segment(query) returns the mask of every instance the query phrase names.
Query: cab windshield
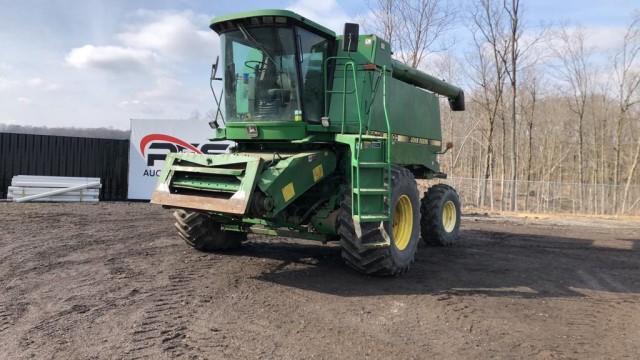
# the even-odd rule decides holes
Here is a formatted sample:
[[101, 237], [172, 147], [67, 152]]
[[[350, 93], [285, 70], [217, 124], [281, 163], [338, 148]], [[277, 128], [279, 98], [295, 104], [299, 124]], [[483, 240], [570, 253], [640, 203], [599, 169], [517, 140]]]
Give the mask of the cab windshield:
[[296, 58], [293, 29], [288, 27], [265, 26], [248, 28], [240, 27], [234, 31], [227, 32], [221, 35], [225, 68], [224, 84], [226, 121], [242, 121], [293, 120], [301, 116], [296, 66]]

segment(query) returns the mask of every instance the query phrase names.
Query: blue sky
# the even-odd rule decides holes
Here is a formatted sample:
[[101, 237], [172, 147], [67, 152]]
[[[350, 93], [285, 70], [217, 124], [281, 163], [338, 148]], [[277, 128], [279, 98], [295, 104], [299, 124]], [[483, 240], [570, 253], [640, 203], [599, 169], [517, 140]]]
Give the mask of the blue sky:
[[[76, 1], [66, 0], [0, 0], [0, 123], [32, 125], [90, 127], [105, 126], [127, 129], [131, 118], [184, 118], [204, 115], [213, 105], [208, 86], [208, 68], [218, 52], [218, 37], [207, 28], [208, 21], [215, 15], [261, 8], [288, 8], [307, 16], [339, 32], [344, 21], [362, 21], [370, 10], [365, 0], [336, 1], [332, 0], [255, 1], [145, 0]], [[524, 0], [528, 24], [534, 25], [541, 23], [581, 25], [587, 28], [591, 45], [605, 50], [624, 28], [634, 10], [640, 9], [640, 3], [631, 0], [591, 1]], [[468, 39], [463, 22], [450, 34], [462, 48]], [[459, 0], [459, 7], [463, 8], [467, 2]]]

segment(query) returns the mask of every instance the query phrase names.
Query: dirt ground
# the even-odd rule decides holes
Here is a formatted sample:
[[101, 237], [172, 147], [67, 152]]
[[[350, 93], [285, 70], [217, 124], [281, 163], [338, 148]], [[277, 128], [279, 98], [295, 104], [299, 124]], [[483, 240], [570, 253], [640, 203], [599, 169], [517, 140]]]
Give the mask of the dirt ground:
[[640, 222], [586, 218], [554, 218], [465, 216], [460, 244], [452, 248], [421, 247], [414, 268], [401, 278], [375, 278], [358, 275], [341, 264], [338, 246], [252, 236], [244, 248], [227, 254], [203, 254], [189, 248], [175, 236], [169, 211], [143, 203], [62, 204], [0, 204], [0, 358], [84, 359], [181, 358], [234, 359], [325, 359], [532, 358], [537, 359], [640, 358]]

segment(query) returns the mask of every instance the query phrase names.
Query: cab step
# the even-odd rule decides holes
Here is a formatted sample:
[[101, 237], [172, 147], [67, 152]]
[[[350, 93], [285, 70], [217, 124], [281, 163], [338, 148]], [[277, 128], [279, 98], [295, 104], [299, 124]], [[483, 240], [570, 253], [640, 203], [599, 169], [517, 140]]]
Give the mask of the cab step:
[[384, 188], [356, 188], [352, 190], [354, 194], [363, 195], [386, 195], [388, 192], [388, 190]]
[[387, 166], [387, 164], [383, 162], [360, 162], [359, 165], [362, 168], [386, 168]]
[[355, 220], [361, 223], [364, 222], [368, 222], [387, 221], [388, 219], [388, 215], [386, 214], [380, 213], [382, 214], [373, 214], [359, 215], [355, 215], [353, 216], [354, 220]]

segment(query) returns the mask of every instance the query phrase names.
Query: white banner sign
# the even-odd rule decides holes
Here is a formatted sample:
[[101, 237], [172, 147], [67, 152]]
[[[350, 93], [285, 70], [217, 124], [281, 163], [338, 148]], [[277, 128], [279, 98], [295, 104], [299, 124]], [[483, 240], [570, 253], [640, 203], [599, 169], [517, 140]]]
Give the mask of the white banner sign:
[[198, 120], [163, 120], [131, 119], [128, 185], [128, 199], [146, 200], [150, 199], [167, 154], [185, 151], [191, 151], [196, 153], [209, 154], [224, 153], [231, 142], [226, 141], [220, 142], [214, 142], [207, 140], [214, 136], [214, 130], [210, 128], [206, 121]]

